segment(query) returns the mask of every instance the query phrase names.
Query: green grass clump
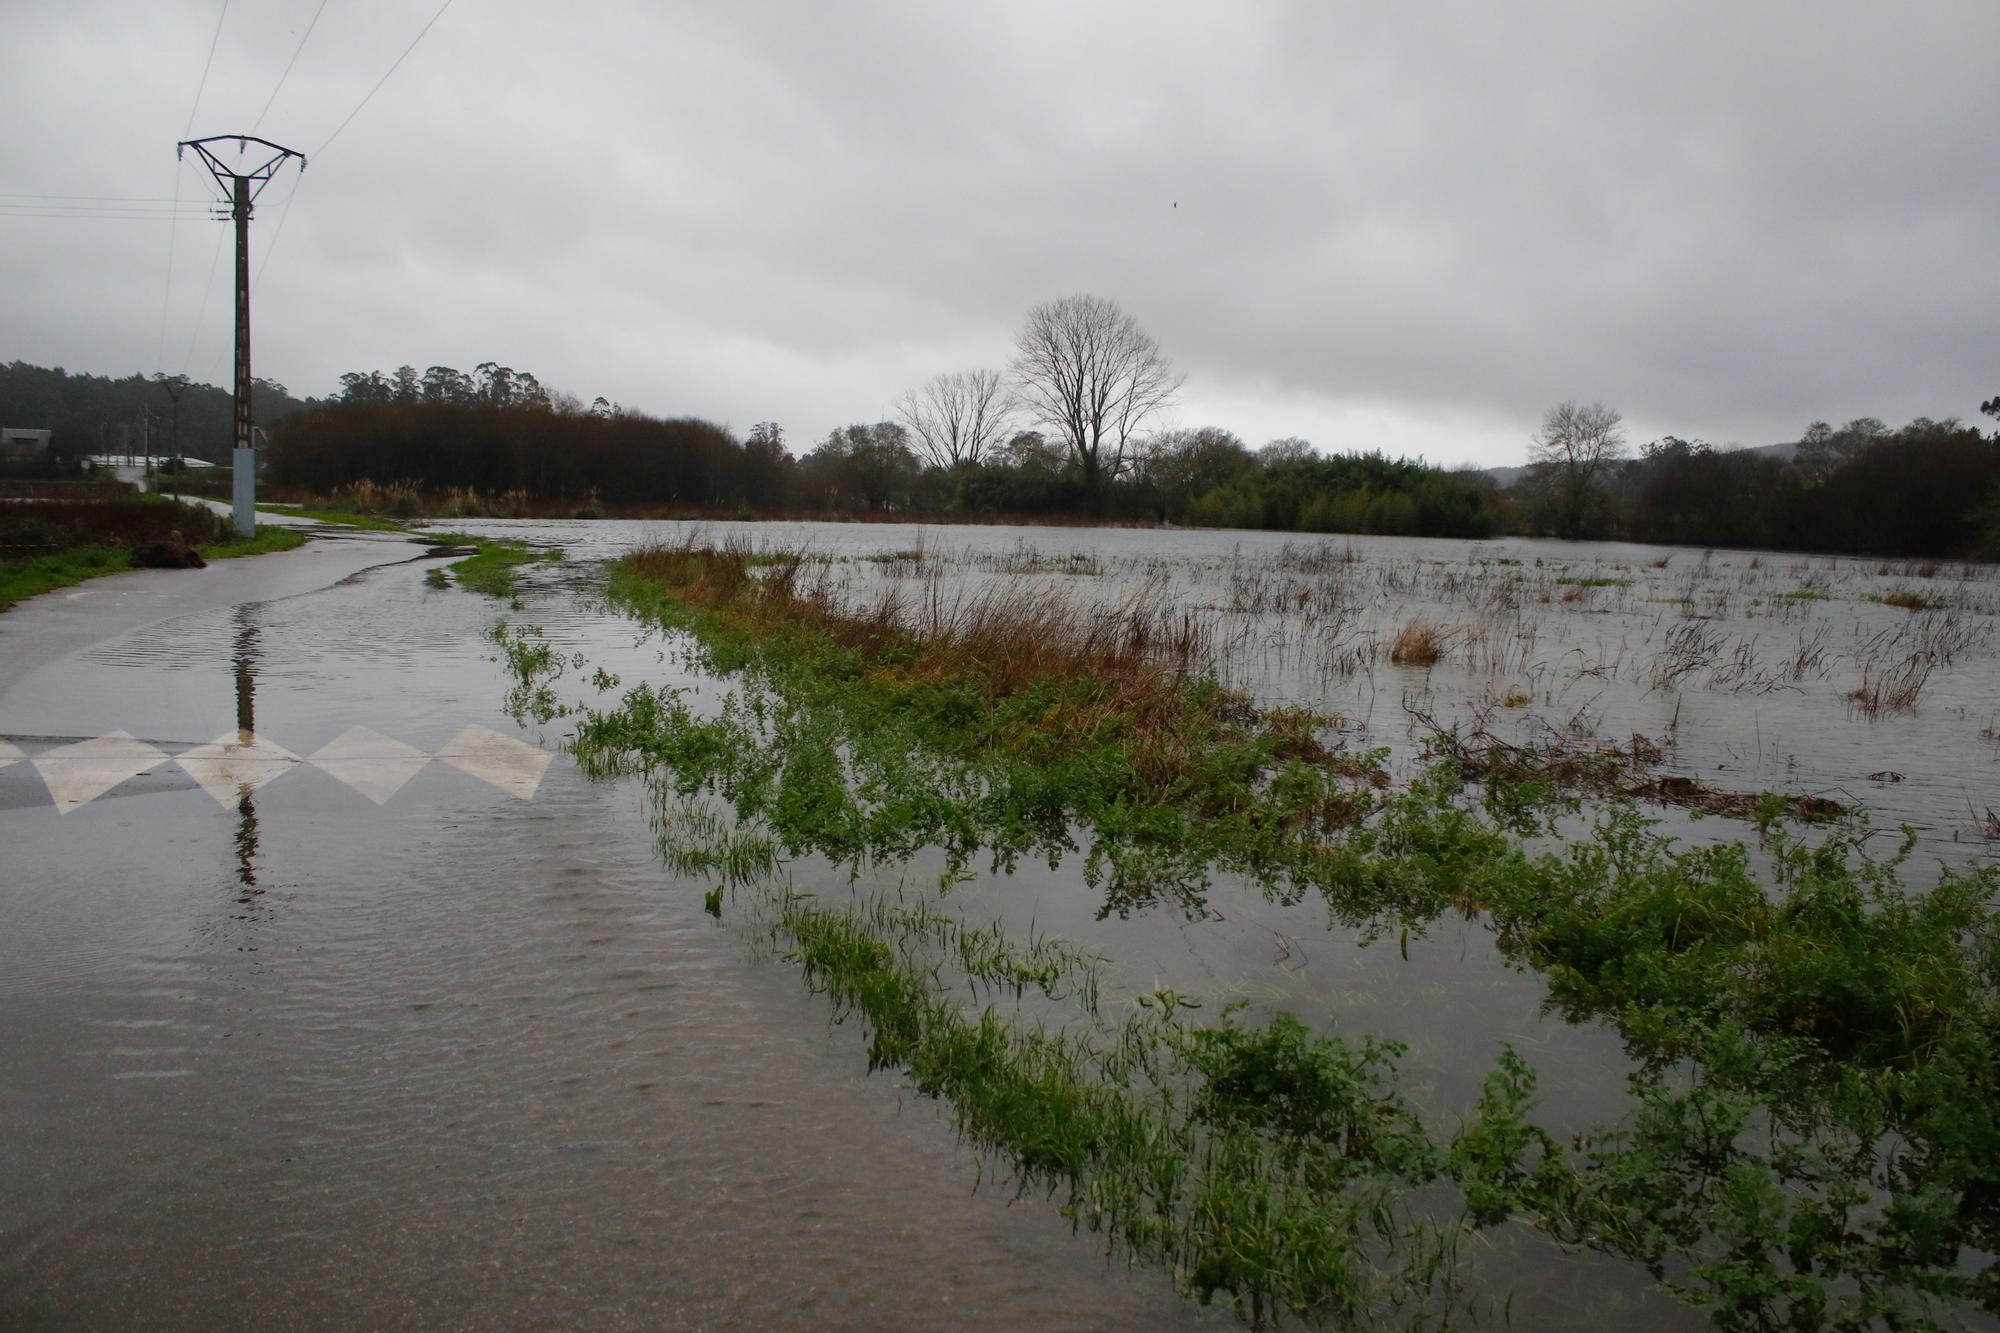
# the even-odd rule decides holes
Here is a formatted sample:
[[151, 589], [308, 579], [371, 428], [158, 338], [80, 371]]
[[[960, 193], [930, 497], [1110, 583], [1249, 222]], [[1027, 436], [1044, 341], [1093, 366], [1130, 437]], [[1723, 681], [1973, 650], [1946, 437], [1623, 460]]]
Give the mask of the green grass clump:
[[289, 516], [295, 516], [326, 523], [353, 527], [366, 530], [395, 531], [406, 531], [410, 525], [378, 514], [335, 508], [278, 503], [258, 504], [259, 509]]
[[277, 552], [296, 549], [304, 545], [307, 539], [303, 533], [287, 528], [273, 525], [256, 527], [253, 537], [245, 539], [233, 537], [197, 548], [204, 559], [220, 559]]
[[[1633, 1060], [1628, 1114], [1563, 1142], [1536, 1125], [1533, 1069], [1503, 1050], [1476, 1109], [1454, 1133], [1429, 1125], [1399, 1096], [1395, 1047], [1333, 1038], [1291, 1015], [1199, 1025], [1180, 996], [1153, 996], [1105, 1018], [1060, 946], [979, 943], [941, 912], [779, 898], [776, 929], [812, 984], [869, 1026], [870, 1065], [903, 1069], [1023, 1182], [1055, 1192], [1073, 1219], [1170, 1268], [1192, 1292], [1230, 1295], [1253, 1320], [1293, 1314], [1344, 1324], [1421, 1306], [1452, 1286], [1450, 1231], [1522, 1218], [1561, 1243], [1637, 1261], [1723, 1328], [1930, 1326], [1970, 1307], [2000, 1315], [2000, 951], [2000, 870], [1947, 871], [1928, 892], [1904, 882], [1901, 856], [1869, 857], [1858, 823], [1796, 837], [1775, 800], [1761, 813], [1762, 872], [1745, 846], [1684, 847], [1659, 834], [1630, 800], [1612, 800], [1551, 851], [1556, 787], [1490, 774], [1481, 795], [1449, 754], [1397, 790], [1374, 763], [1325, 748], [1308, 718], [1258, 713], [1196, 669], [1200, 654], [1122, 626], [1064, 625], [1043, 605], [951, 618], [891, 607], [843, 608], [784, 565], [678, 548], [614, 572], [611, 594], [646, 617], [689, 632], [698, 664], [738, 684], [719, 711], [694, 712], [675, 691], [635, 686], [616, 708], [583, 712], [572, 748], [586, 772], [641, 772], [659, 800], [662, 851], [671, 866], [739, 888], [769, 883], [784, 858], [814, 854], [857, 869], [944, 848], [950, 877], [981, 855], [997, 868], [1078, 851], [1108, 915], [1166, 901], [1197, 910], [1215, 868], [1244, 872], [1286, 902], [1315, 893], [1334, 919], [1373, 935], [1420, 930], [1447, 913], [1478, 916], [1512, 962], [1545, 978], [1550, 1004], [1572, 1020], [1613, 1025]], [[543, 689], [565, 663], [520, 631], [509, 657], [525, 685]], [[1020, 996], [1071, 1003], [1067, 1019]]]
[[1948, 599], [1942, 596], [1924, 593], [1908, 589], [1897, 589], [1884, 594], [1871, 595], [1869, 599], [1877, 603], [1913, 611], [1924, 611], [1944, 608], [1949, 604]]
[[[1399, 1047], [1371, 1041], [1358, 1049], [1335, 1037], [1314, 1037], [1287, 1014], [1263, 1026], [1192, 1026], [1180, 998], [1165, 991], [1080, 1027], [1055, 1027], [1023, 1018], [1004, 998], [1039, 979], [1050, 996], [1078, 969], [1075, 957], [1037, 958], [1008, 944], [1001, 932], [948, 927], [938, 915], [870, 904], [828, 908], [809, 896], [788, 894], [781, 901], [772, 932], [813, 988], [830, 996], [836, 1022], [855, 1017], [867, 1025], [869, 1067], [904, 1069], [918, 1090], [950, 1106], [963, 1136], [1005, 1161], [1017, 1185], [1057, 1197], [1065, 1215], [1139, 1257], [1162, 1261], [1204, 1302], [1225, 1293], [1253, 1323], [1292, 1318], [1352, 1324], [1425, 1302], [1431, 1275], [1448, 1262], [1449, 1234], [1421, 1223], [1404, 1203], [1411, 1189], [1442, 1174], [1446, 1160], [1392, 1088]], [[940, 979], [952, 947], [982, 964], [965, 972], [969, 1003]]]
[[[133, 567], [129, 549], [92, 544], [73, 547], [46, 555], [0, 558], [0, 612], [27, 598], [106, 575], [128, 571]], [[278, 527], [261, 527], [253, 539], [217, 541], [196, 548], [205, 559], [215, 560], [295, 549], [305, 543], [304, 535]]]
[[[1331, 755], [1302, 714], [1258, 712], [1196, 669], [1202, 648], [1185, 625], [1142, 605], [1077, 621], [1058, 603], [1031, 595], [938, 610], [927, 628], [905, 629], [893, 603], [848, 615], [803, 581], [801, 560], [758, 576], [740, 553], [668, 548], [623, 561], [611, 576], [610, 595], [642, 616], [695, 632], [704, 665], [722, 675], [747, 674], [760, 694], [752, 712], [698, 723], [681, 717], [671, 696], [627, 701], [639, 709], [590, 721], [578, 734], [580, 750], [690, 744], [742, 755], [748, 771], [730, 782], [742, 807], [760, 815], [770, 806], [787, 849], [895, 857], [932, 842], [962, 853], [987, 845], [1005, 865], [1022, 853], [1060, 854], [1075, 820], [1098, 830], [1097, 860], [1126, 894], [1121, 911], [1205, 878], [1210, 861], [1273, 867], [1314, 832], [1358, 817], [1383, 779], [1376, 756]], [[862, 769], [862, 791], [896, 791], [888, 811], [853, 810], [845, 766]], [[943, 756], [976, 769], [954, 782], [921, 756]], [[782, 773], [759, 760], [773, 752], [794, 756]]]
[[518, 566], [535, 561], [558, 562], [565, 557], [560, 547], [538, 550], [523, 543], [453, 534], [426, 534], [425, 540], [443, 544], [473, 545], [479, 548], [477, 554], [454, 561], [450, 567], [460, 586], [489, 597], [510, 600], [515, 594]]
[[107, 574], [131, 569], [130, 551], [87, 544], [54, 554], [0, 559], [0, 610], [4, 610], [27, 598]]

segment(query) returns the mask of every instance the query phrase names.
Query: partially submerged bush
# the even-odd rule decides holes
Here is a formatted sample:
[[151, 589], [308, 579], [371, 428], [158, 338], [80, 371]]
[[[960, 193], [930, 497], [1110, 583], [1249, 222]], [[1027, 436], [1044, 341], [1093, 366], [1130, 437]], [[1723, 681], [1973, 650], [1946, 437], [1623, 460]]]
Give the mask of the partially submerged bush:
[[1391, 645], [1390, 662], [1400, 665], [1432, 666], [1444, 656], [1448, 639], [1448, 632], [1432, 622], [1419, 618], [1405, 623], [1398, 631]]

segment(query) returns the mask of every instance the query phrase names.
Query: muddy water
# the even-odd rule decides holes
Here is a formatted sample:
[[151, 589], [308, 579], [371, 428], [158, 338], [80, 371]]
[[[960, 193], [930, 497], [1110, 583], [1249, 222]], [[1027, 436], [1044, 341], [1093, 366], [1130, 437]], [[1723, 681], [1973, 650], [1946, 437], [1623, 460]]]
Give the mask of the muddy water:
[[[1338, 714], [1350, 746], [1388, 748], [1403, 765], [1416, 760], [1425, 731], [1418, 714], [1518, 743], [1625, 744], [1636, 731], [1663, 746], [1661, 771], [1732, 791], [1805, 793], [1868, 809], [1886, 844], [1899, 826], [1913, 827], [1926, 862], [1990, 861], [2000, 854], [2000, 567], [1508, 539], [1481, 542], [1240, 532], [836, 524], [709, 524], [705, 535], [823, 555], [856, 599], [896, 586], [949, 598], [1001, 583], [1040, 582], [1081, 603], [1117, 606], [1143, 594], [1196, 618], [1208, 631], [1221, 678], [1263, 700]], [[561, 544], [588, 559], [684, 535], [688, 524], [571, 522], [476, 524], [473, 529]], [[1893, 673], [1918, 655], [1927, 663], [1913, 707], [1869, 711], [1852, 696], [1870, 681]], [[1389, 651], [1398, 629], [1421, 620], [1441, 630], [1445, 655], [1430, 667], [1394, 664]], [[1669, 818], [1688, 837], [1734, 836], [1740, 825]], [[1906, 594], [1931, 604], [1914, 612], [1881, 600]], [[881, 559], [916, 547], [926, 558], [912, 565]]]
[[[699, 883], [676, 880], [655, 861], [640, 792], [522, 757], [554, 752], [568, 724], [522, 729], [498, 708], [507, 683], [483, 634], [501, 613], [581, 658], [553, 687], [564, 702], [602, 700], [588, 673], [683, 686], [712, 704], [728, 686], [687, 676], [672, 645], [593, 605], [594, 559], [685, 530], [672, 524], [476, 524], [474, 529], [566, 546], [570, 563], [535, 567], [519, 614], [393, 565], [303, 595], [192, 607], [0, 676], [0, 734], [25, 757], [0, 769], [0, 1183], [0, 1323], [145, 1326], [1160, 1327], [1219, 1322], [1181, 1305], [1158, 1274], [1132, 1274], [1044, 1204], [986, 1186], [932, 1107], [865, 1069], [856, 1032], [834, 1030], [789, 967], [758, 964], [755, 937], [702, 915]], [[1666, 767], [1721, 785], [1848, 794], [1919, 830], [1938, 860], [1991, 855], [1968, 812], [1999, 802], [2000, 746], [1980, 736], [1998, 707], [1991, 570], [1882, 574], [1873, 564], [1544, 544], [1335, 540], [1354, 560], [1300, 560], [1310, 544], [1269, 534], [773, 525], [742, 530], [759, 545], [810, 547], [860, 596], [932, 579], [947, 593], [1028, 577], [1105, 605], [1150, 587], [1211, 624], [1223, 676], [1260, 697], [1340, 714], [1346, 740], [1416, 761], [1415, 710], [1519, 739], [1673, 734]], [[1109, 916], [1068, 861], [966, 884], [953, 899], [963, 914], [1062, 935], [1112, 957], [1118, 983], [1289, 1008], [1331, 1029], [1406, 1041], [1405, 1090], [1442, 1126], [1468, 1108], [1500, 1042], [1520, 1049], [1541, 1072], [1545, 1123], [1560, 1134], [1616, 1117], [1627, 1067], [1616, 1033], [1544, 1014], [1540, 981], [1507, 967], [1478, 923], [1444, 922], [1411, 939], [1373, 940], [1225, 879], [1196, 913], [1165, 905]], [[1672, 1327], [1693, 1322], [1630, 1266], [1563, 1254], [1506, 1228], [1466, 1256], [1474, 1291], [1529, 1325]], [[1908, 586], [1933, 590], [1972, 637], [1934, 671], [1916, 710], [1868, 718], [1841, 697], [1913, 615], [1867, 598]], [[40, 759], [118, 729], [159, 759], [60, 814]], [[252, 792], [203, 790], [201, 748], [246, 726], [281, 750]], [[1750, 644], [1753, 677], [1824, 622], [1828, 649], [1818, 667], [1766, 689], [1722, 669]], [[1428, 670], [1390, 664], [1385, 641], [1417, 615], [1451, 628], [1459, 645]], [[1688, 622], [1716, 641], [1710, 661], [1663, 687], [1652, 666]], [[788, 868], [800, 888], [841, 892], [848, 872], [804, 862]], [[857, 885], [861, 893], [936, 877], [922, 858]], [[1743, 826], [1710, 819], [1686, 835], [1737, 837]], [[871, 560], [924, 541], [916, 566]]]
[[[0, 698], [0, 734], [25, 757], [0, 769], [0, 1326], [65, 1328], [400, 1327], [950, 1327], [1151, 1328], [1201, 1324], [1158, 1277], [1108, 1262], [1045, 1204], [986, 1187], [935, 1111], [886, 1078], [865, 1078], [857, 1032], [828, 1029], [824, 1007], [662, 877], [636, 793], [550, 764], [526, 796], [520, 769], [467, 770], [453, 741], [469, 726], [537, 746], [497, 710], [504, 682], [482, 638], [495, 604], [422, 584], [420, 567], [399, 564], [317, 591], [144, 623], [25, 671]], [[82, 770], [38, 759], [114, 730], [155, 748], [161, 760], [61, 813], [51, 790]], [[286, 754], [217, 797], [200, 786], [198, 749], [243, 725]], [[376, 735], [361, 766], [308, 762], [356, 726]]]
[[[758, 546], [810, 549], [856, 601], [900, 589], [909, 604], [1036, 580], [1082, 603], [1113, 607], [1145, 594], [1207, 621], [1219, 675], [1260, 698], [1337, 714], [1349, 745], [1385, 747], [1405, 773], [1422, 760], [1423, 715], [1516, 741], [1603, 746], [1643, 732], [1662, 741], [1661, 768], [1728, 790], [1814, 793], [1868, 809], [1878, 828], [1912, 825], [1921, 853], [1908, 878], [1921, 884], [1941, 865], [1989, 860], [1996, 851], [1977, 814], [2000, 805], [1993, 569], [1936, 570], [1719, 553], [1521, 543], [1339, 542], [1331, 569], [1310, 544], [1265, 535], [797, 527], [742, 530]], [[977, 881], [955, 892], [953, 908], [968, 918], [1051, 932], [1108, 955], [1125, 993], [1167, 985], [1221, 1003], [1286, 1009], [1327, 1030], [1405, 1042], [1402, 1086], [1445, 1133], [1470, 1111], [1481, 1078], [1504, 1043], [1536, 1067], [1542, 1097], [1537, 1119], [1559, 1136], [1615, 1123], [1628, 1109], [1624, 1044], [1606, 1023], [1569, 1024], [1546, 1012], [1542, 980], [1507, 965], [1481, 923], [1442, 921], [1408, 938], [1379, 940], [1327, 920], [1323, 906], [1273, 904], [1249, 885], [1219, 882], [1195, 908], [1155, 903], [1127, 913], [1088, 889], [1076, 857]], [[1630, 1265], [1566, 1255], [1511, 1227], [1466, 1255], [1472, 1303], [1538, 1325], [1659, 1327], [1698, 1322]], [[1847, 697], [1867, 674], [1927, 644], [1927, 675], [1916, 707], [1869, 712]], [[1429, 668], [1396, 665], [1387, 649], [1399, 627], [1421, 617], [1446, 631], [1447, 654]], [[1752, 837], [1747, 824], [1659, 811], [1673, 833], [1693, 841]], [[616, 544], [680, 535], [662, 526], [648, 531], [511, 529], [544, 540]], [[543, 625], [551, 641], [593, 657], [603, 628], [586, 612]], [[933, 882], [941, 866], [923, 860], [861, 882], [862, 893]], [[1877, 599], [1913, 589], [1934, 605], [1914, 612]], [[838, 884], [829, 868], [799, 864], [792, 871]], [[923, 543], [922, 559], [884, 559]], [[590, 696], [570, 680], [564, 698]]]

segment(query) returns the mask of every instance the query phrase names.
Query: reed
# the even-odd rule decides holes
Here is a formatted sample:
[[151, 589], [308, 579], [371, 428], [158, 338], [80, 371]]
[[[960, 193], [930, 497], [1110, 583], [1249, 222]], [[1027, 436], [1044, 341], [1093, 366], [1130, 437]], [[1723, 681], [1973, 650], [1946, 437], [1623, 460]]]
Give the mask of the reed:
[[1860, 684], [1843, 696], [1855, 710], [1871, 718], [1885, 712], [1909, 711], [1914, 708], [1938, 660], [1933, 653], [1917, 651], [1886, 666], [1873, 661], [1864, 662]]
[[1391, 662], [1398, 665], [1431, 666], [1444, 657], [1449, 639], [1449, 631], [1428, 620], [1419, 618], [1408, 621], [1400, 627], [1391, 643], [1389, 657]]

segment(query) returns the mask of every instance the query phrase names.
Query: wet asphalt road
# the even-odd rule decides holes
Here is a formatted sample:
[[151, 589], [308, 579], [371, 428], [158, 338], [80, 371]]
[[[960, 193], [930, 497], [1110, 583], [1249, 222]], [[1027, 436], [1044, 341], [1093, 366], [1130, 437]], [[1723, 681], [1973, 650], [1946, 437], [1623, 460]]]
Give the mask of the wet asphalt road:
[[1160, 1328], [1200, 1322], [1154, 1274], [1133, 1274], [1041, 1202], [974, 1187], [978, 1168], [931, 1107], [864, 1067], [857, 1031], [828, 1028], [824, 1004], [700, 911], [700, 893], [660, 869], [637, 791], [586, 782], [554, 748], [560, 732], [520, 728], [499, 709], [506, 682], [483, 637], [496, 605], [456, 589], [430, 589], [400, 540], [348, 539], [190, 572], [121, 575], [25, 604], [0, 617], [0, 1326], [39, 1328]]

